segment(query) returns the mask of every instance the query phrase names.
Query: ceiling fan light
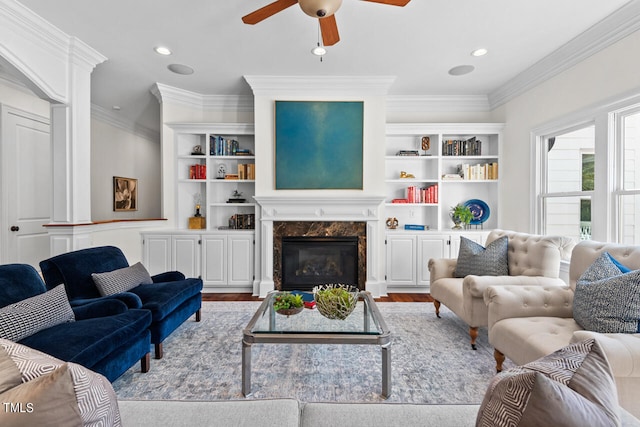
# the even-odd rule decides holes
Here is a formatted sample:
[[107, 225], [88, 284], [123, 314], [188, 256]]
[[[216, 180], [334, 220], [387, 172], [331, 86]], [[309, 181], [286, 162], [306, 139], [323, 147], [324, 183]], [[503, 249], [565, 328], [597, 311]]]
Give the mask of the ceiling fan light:
[[325, 48], [322, 46], [319, 46], [315, 47], [311, 50], [312, 54], [316, 55], [317, 56], [322, 56], [326, 54], [327, 52], [326, 48]]
[[298, 3], [305, 14], [314, 18], [322, 18], [330, 16], [334, 14], [338, 10], [342, 3], [342, 0], [299, 0]]

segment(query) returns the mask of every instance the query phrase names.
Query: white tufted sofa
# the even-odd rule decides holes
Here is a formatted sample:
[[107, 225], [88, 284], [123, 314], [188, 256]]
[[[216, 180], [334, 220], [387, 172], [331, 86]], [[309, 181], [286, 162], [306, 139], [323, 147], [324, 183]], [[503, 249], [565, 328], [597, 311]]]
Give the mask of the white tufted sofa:
[[505, 356], [518, 365], [530, 362], [559, 349], [570, 343], [594, 337], [602, 346], [610, 363], [615, 378], [620, 405], [638, 418], [640, 414], [640, 334], [604, 334], [582, 330], [573, 318], [573, 298], [576, 281], [599, 255], [606, 251], [623, 264], [632, 269], [640, 269], [640, 246], [630, 246], [584, 241], [575, 246], [571, 257], [570, 270], [570, 285], [563, 287], [488, 287], [485, 293], [485, 300], [488, 306], [489, 319], [488, 332], [490, 345], [494, 346], [498, 372], [502, 369], [502, 363]]
[[501, 230], [492, 230], [487, 238], [485, 246], [504, 235], [508, 236], [508, 254], [509, 276], [482, 276], [470, 275], [463, 278], [455, 278], [454, 273], [457, 263], [457, 259], [430, 259], [428, 265], [430, 273], [430, 293], [433, 299], [437, 317], [442, 303], [468, 324], [472, 348], [474, 349], [479, 327], [488, 326], [488, 311], [482, 295], [487, 287], [499, 285], [536, 286], [562, 286], [567, 284], [558, 277], [561, 259], [568, 259], [575, 243], [570, 239], [558, 236], [544, 236]]

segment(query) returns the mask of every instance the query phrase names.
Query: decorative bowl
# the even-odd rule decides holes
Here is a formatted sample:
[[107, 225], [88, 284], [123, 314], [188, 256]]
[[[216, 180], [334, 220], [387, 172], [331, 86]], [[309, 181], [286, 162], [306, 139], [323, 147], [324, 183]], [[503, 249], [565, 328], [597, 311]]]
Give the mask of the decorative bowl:
[[288, 316], [297, 314], [301, 312], [304, 308], [302, 295], [297, 294], [293, 294], [290, 292], [280, 292], [274, 296], [273, 305], [274, 310], [279, 314]]
[[327, 284], [314, 287], [313, 293], [318, 311], [325, 317], [331, 319], [336, 319], [345, 320], [353, 311], [357, 304], [359, 292], [357, 288], [351, 285], [337, 284]]
[[298, 314], [303, 311], [304, 307], [295, 307], [291, 308], [286, 308], [275, 310], [279, 314], [288, 316]]

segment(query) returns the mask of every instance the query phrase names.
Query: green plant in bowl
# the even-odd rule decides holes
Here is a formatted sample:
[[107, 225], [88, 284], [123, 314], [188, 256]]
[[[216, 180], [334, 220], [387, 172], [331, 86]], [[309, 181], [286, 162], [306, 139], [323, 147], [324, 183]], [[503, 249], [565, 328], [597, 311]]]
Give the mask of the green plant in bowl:
[[358, 289], [350, 285], [336, 284], [329, 284], [314, 287], [314, 297], [318, 311], [325, 317], [332, 319], [337, 319], [344, 320], [352, 313], [356, 306], [358, 299]]
[[293, 294], [289, 292], [282, 292], [274, 297], [273, 308], [277, 313], [289, 316], [293, 314], [297, 314], [303, 310], [303, 299], [301, 294]]

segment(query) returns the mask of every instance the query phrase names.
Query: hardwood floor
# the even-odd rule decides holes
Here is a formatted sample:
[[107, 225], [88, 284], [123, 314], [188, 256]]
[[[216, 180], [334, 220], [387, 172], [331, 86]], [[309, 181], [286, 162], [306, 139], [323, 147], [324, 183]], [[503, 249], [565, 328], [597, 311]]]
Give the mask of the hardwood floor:
[[[387, 297], [376, 298], [376, 302], [433, 302], [433, 300], [429, 294], [407, 293], [389, 293]], [[260, 301], [261, 299], [248, 293], [203, 293], [203, 301]]]

